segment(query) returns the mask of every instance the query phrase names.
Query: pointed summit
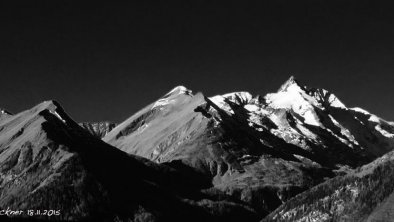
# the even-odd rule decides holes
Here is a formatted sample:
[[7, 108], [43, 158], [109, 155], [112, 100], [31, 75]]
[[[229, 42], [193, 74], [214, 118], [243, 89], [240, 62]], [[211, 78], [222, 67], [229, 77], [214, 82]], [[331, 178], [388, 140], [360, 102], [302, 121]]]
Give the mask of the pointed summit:
[[291, 77], [283, 84], [282, 85], [279, 89], [278, 92], [282, 91], [286, 91], [290, 86], [295, 85], [301, 88], [302, 88], [297, 79], [292, 75], [293, 76], [289, 76]]
[[174, 88], [165, 95], [164, 98], [174, 95], [184, 94], [188, 95], [192, 95], [192, 91], [186, 88], [185, 86], [180, 85]]

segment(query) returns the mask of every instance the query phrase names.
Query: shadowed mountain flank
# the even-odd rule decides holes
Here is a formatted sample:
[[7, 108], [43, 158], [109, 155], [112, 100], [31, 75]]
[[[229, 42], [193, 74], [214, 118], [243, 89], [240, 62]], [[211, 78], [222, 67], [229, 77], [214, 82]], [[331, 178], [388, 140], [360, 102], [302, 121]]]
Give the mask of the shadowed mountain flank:
[[155, 221], [171, 221], [194, 220], [221, 221], [234, 220], [245, 217], [251, 219], [257, 219], [255, 213], [244, 204], [224, 194], [207, 194], [200, 191], [207, 185], [201, 184], [201, 180], [182, 173], [169, 166], [157, 164], [143, 158], [127, 154], [105, 143], [89, 133], [71, 119], [64, 111], [57, 102], [50, 101], [39, 104], [31, 109], [1, 120], [0, 125], [2, 130], [0, 137], [0, 189], [0, 209], [17, 209], [26, 211], [30, 209], [49, 209], [60, 210], [60, 216], [38, 216], [33, 219], [45, 219], [70, 221], [127, 221], [132, 220]]

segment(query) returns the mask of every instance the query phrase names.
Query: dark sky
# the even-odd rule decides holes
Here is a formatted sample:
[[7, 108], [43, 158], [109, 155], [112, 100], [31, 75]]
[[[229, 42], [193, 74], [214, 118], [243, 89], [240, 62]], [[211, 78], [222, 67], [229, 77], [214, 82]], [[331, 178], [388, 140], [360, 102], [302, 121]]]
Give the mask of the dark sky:
[[215, 3], [211, 1], [194, 1], [190, 3], [183, 1], [138, 1], [141, 3], [114, 3], [110, 0], [105, 4], [83, 1], [7, 1], [0, 2], [0, 106], [14, 112], [22, 111], [44, 100], [53, 99], [59, 101], [69, 114], [78, 121], [94, 121], [105, 120], [120, 121], [167, 92], [176, 85], [184, 85], [196, 92], [201, 91], [208, 95], [243, 90], [262, 95], [276, 90], [291, 75], [295, 75], [298, 80], [306, 85], [325, 88], [333, 92], [348, 106], [359, 106], [390, 120], [394, 120], [394, 101], [393, 97], [394, 71], [394, 29], [393, 8], [388, 2], [359, 0], [355, 1], [294, 1], [247, 1]]

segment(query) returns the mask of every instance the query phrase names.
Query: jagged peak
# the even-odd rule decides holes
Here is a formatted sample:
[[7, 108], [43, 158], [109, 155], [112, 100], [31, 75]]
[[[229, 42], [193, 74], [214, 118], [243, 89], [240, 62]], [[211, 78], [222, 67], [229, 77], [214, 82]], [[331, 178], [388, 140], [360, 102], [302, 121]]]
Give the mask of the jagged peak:
[[[297, 100], [296, 98], [302, 98], [312, 104], [316, 106], [320, 104], [320, 106], [326, 107], [330, 106], [340, 108], [347, 108], [335, 95], [324, 89], [305, 86], [300, 84], [298, 80], [292, 75], [280, 88], [276, 94], [277, 95], [283, 94], [279, 97], [283, 100], [285, 99], [288, 100], [289, 104], [295, 103]], [[279, 99], [272, 96], [276, 93], [272, 93], [265, 97], [271, 97], [271, 99]]]
[[278, 91], [278, 92], [282, 91], [286, 91], [289, 87], [294, 86], [299, 87], [297, 88], [303, 89], [304, 87], [300, 85], [297, 79], [292, 75], [286, 82], [282, 84]]

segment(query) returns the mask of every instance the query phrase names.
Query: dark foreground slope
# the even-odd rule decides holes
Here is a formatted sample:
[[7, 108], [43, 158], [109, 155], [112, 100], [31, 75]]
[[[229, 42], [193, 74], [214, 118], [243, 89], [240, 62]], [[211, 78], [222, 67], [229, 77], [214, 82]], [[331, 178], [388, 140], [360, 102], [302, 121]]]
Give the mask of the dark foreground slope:
[[0, 118], [0, 209], [26, 210], [60, 210], [60, 216], [39, 216], [29, 217], [24, 214], [16, 219], [20, 220], [43, 219], [73, 221], [182, 221], [239, 221], [241, 217], [251, 221], [257, 220], [255, 213], [241, 203], [229, 199], [226, 195], [217, 193], [208, 195], [200, 192], [206, 185], [198, 180], [198, 176], [190, 175], [185, 175], [167, 166], [156, 164], [145, 159], [129, 155], [103, 142], [90, 134], [69, 118], [63, 110], [56, 102], [49, 101], [38, 105], [31, 109], [15, 115], [8, 115]]
[[369, 164], [355, 170], [351, 172], [347, 175], [334, 178], [303, 193], [298, 195], [284, 204], [269, 215], [262, 221], [317, 221], [321, 222], [328, 221], [381, 221], [383, 222], [394, 221], [394, 152], [391, 152]]

